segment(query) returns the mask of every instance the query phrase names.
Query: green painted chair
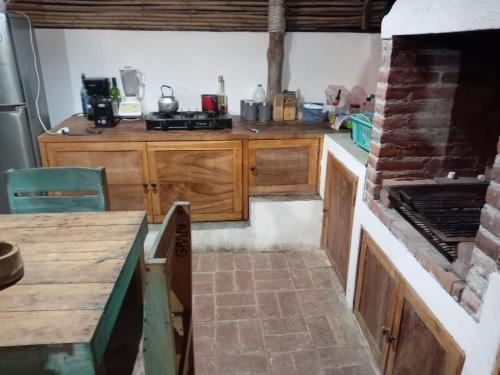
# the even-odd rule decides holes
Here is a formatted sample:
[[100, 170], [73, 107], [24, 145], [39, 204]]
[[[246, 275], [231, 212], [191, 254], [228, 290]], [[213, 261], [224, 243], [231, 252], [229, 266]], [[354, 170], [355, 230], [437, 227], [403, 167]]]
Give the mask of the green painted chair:
[[183, 374], [194, 374], [194, 366], [192, 308], [192, 261], [190, 203], [182, 202], [175, 202], [170, 209], [160, 227], [159, 232], [154, 243], [145, 256], [144, 324], [143, 328], [144, 340], [144, 369], [146, 375]]
[[[7, 185], [8, 200], [11, 213], [45, 213], [99, 211], [106, 211], [108, 207], [105, 170], [103, 166], [98, 168], [35, 168], [31, 169], [7, 170], [5, 174]], [[58, 193], [80, 193], [77, 195], [62, 195]]]

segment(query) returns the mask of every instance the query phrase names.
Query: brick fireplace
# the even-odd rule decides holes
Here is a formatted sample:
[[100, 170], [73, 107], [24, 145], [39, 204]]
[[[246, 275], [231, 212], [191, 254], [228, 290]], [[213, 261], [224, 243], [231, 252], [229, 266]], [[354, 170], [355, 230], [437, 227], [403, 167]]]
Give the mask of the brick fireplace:
[[[477, 31], [461, 33], [397, 36], [383, 40], [383, 55], [378, 80], [376, 110], [367, 174], [364, 200], [398, 238], [404, 241], [421, 264], [431, 272], [446, 290], [473, 316], [477, 317], [483, 296], [487, 288], [489, 274], [498, 270], [500, 255], [500, 72], [498, 65], [500, 54], [498, 46], [500, 31]], [[462, 181], [476, 181], [476, 175], [484, 174], [491, 181], [486, 194], [486, 203], [481, 212], [481, 224], [474, 241], [458, 245], [458, 258], [452, 262], [447, 261], [425, 244], [420, 236], [399, 216], [379, 202], [386, 186], [413, 183], [437, 184], [452, 182], [445, 178], [453, 170]]]

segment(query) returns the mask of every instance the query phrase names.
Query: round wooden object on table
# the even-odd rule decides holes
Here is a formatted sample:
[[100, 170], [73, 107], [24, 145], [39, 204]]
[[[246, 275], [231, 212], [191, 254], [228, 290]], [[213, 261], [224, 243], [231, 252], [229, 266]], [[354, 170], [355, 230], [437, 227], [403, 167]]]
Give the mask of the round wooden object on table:
[[0, 242], [0, 288], [11, 284], [17, 281], [23, 276], [24, 272], [23, 263], [19, 249], [17, 245], [13, 245], [9, 243], [5, 242]]

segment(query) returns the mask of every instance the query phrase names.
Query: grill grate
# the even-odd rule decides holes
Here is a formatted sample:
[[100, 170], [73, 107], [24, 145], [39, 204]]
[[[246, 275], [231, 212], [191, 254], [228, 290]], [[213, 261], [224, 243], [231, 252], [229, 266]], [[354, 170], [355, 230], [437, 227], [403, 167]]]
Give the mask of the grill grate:
[[481, 209], [485, 203], [485, 197], [488, 183], [476, 183], [474, 184], [461, 184], [417, 185], [393, 187], [388, 189], [397, 206], [397, 210], [449, 260], [454, 261], [457, 256], [457, 246], [460, 241], [472, 241], [479, 227]]

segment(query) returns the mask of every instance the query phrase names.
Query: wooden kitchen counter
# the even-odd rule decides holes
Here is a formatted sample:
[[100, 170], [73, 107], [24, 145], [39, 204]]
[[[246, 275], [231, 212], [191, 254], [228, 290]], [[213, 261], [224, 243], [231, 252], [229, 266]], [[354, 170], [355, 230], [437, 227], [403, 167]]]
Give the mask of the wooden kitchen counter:
[[[75, 116], [63, 121], [56, 129], [67, 126], [70, 130], [70, 136], [57, 136], [45, 134], [38, 137], [40, 143], [71, 142], [150, 142], [173, 141], [218, 140], [283, 139], [307, 139], [322, 138], [324, 134], [336, 132], [326, 123], [310, 123], [302, 121], [272, 122], [262, 122], [246, 121], [237, 116], [233, 117], [233, 128], [225, 130], [166, 131], [146, 131], [145, 120], [131, 121], [122, 121], [115, 128], [104, 128], [94, 129], [94, 121], [89, 121], [85, 118]], [[260, 133], [249, 132], [249, 127], [262, 129]], [[92, 131], [96, 134], [88, 134], [88, 128]]]
[[[318, 190], [321, 150], [324, 134], [336, 132], [325, 123], [308, 123], [300, 121], [282, 122], [249, 122], [233, 116], [233, 128], [225, 130], [173, 131], [147, 131], [145, 121], [123, 121], [115, 128], [95, 128], [94, 123], [82, 117], [72, 117], [59, 124], [70, 129], [70, 135], [64, 136], [44, 134], [38, 137], [42, 162], [45, 167], [105, 167], [110, 206], [112, 211], [147, 211], [149, 222], [161, 223], [173, 202], [180, 201], [192, 202], [192, 221], [248, 220], [248, 195], [285, 194], [316, 194]], [[262, 129], [259, 133], [249, 132], [249, 127]]]

